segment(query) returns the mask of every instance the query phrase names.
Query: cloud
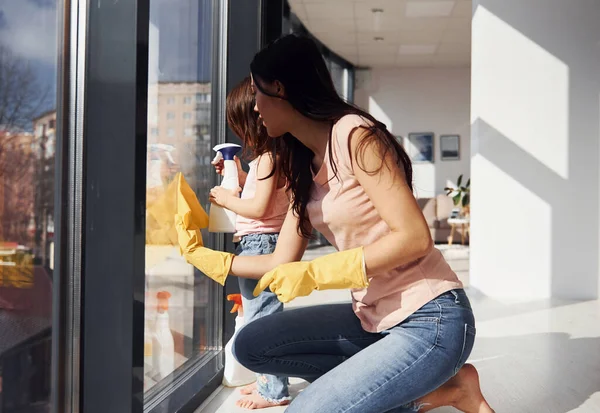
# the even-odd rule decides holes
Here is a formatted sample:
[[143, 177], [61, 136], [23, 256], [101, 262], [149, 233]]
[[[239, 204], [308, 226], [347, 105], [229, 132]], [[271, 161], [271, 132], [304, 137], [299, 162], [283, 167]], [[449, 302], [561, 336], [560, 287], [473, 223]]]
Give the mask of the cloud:
[[14, 54], [30, 61], [56, 65], [57, 59], [57, 14], [55, 0], [0, 0], [0, 39]]

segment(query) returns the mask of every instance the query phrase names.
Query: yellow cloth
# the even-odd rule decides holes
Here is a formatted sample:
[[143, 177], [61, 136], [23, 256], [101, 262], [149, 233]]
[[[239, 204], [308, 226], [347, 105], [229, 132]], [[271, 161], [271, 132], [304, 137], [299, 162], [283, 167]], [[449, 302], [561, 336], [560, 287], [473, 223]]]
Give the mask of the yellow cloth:
[[288, 302], [297, 297], [309, 295], [314, 290], [365, 288], [369, 285], [364, 268], [364, 252], [363, 247], [330, 254], [307, 262], [293, 262], [280, 265], [262, 277], [254, 291], [255, 297], [268, 287], [278, 298], [282, 302]]
[[154, 188], [147, 192], [146, 244], [151, 245], [178, 245], [178, 239], [173, 218], [177, 213], [183, 214], [188, 211], [192, 211], [197, 222], [198, 228], [206, 228], [208, 225], [208, 216], [199, 203], [193, 191], [181, 173], [177, 173], [174, 178], [164, 191], [158, 191]]

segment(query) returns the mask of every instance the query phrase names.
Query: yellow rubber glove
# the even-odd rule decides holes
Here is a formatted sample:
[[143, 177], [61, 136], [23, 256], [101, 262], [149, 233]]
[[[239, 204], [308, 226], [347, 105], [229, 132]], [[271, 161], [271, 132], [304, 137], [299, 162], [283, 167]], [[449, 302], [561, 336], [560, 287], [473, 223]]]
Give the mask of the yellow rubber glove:
[[181, 255], [185, 258], [187, 262], [193, 265], [206, 275], [222, 285], [224, 285], [226, 278], [229, 273], [234, 255], [232, 254], [213, 250], [203, 247], [203, 242], [200, 229], [208, 226], [208, 217], [191, 188], [187, 184], [178, 186], [177, 207], [177, 212], [175, 215], [175, 228]]
[[281, 302], [286, 303], [297, 297], [309, 295], [314, 290], [342, 289], [365, 288], [369, 285], [365, 272], [363, 247], [331, 254], [306, 262], [293, 262], [280, 265], [262, 277], [254, 291], [255, 297], [268, 287], [275, 294]]

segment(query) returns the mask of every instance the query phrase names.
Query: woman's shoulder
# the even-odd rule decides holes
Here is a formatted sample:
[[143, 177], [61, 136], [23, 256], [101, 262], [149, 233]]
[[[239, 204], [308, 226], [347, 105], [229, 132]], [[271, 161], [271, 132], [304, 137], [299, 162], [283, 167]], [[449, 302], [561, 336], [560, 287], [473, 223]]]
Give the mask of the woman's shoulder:
[[338, 131], [340, 130], [351, 129], [362, 126], [367, 127], [371, 125], [370, 121], [364, 117], [358, 114], [349, 114], [342, 117], [335, 123], [335, 127]]
[[348, 114], [339, 119], [334, 125], [332, 133], [333, 140], [343, 146], [347, 145], [353, 132], [360, 127], [370, 127], [371, 123], [368, 119], [358, 114]]

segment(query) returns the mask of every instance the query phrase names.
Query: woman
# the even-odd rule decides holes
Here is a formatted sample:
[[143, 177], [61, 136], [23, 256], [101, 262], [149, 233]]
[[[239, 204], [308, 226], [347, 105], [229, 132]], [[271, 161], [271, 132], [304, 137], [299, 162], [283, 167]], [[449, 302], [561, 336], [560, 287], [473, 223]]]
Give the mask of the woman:
[[[178, 223], [186, 257], [208, 275], [222, 282], [227, 273], [260, 280], [254, 294], [267, 287], [284, 302], [319, 289], [352, 288], [352, 304], [327, 305], [291, 310], [259, 319], [243, 328], [236, 339], [234, 352], [240, 362], [253, 371], [284, 376], [301, 377], [312, 383], [288, 406], [287, 413], [344, 412], [348, 413], [423, 412], [448, 404], [463, 412], [486, 413], [493, 412], [481, 394], [477, 372], [473, 366], [464, 364], [472, 349], [475, 335], [474, 316], [461, 283], [432, 243], [428, 227], [412, 193], [412, 171], [409, 157], [384, 125], [365, 112], [346, 103], [337, 95], [323, 59], [314, 43], [308, 39], [291, 35], [275, 41], [256, 55], [251, 66], [257, 109], [270, 137], [276, 138], [281, 169], [289, 184], [292, 200], [274, 254], [252, 257], [236, 257], [199, 247], [180, 217]], [[312, 230], [316, 228], [340, 251], [310, 262], [300, 262]]]

